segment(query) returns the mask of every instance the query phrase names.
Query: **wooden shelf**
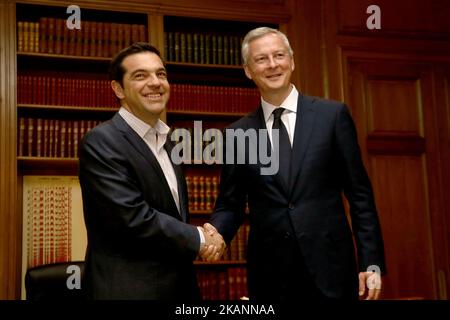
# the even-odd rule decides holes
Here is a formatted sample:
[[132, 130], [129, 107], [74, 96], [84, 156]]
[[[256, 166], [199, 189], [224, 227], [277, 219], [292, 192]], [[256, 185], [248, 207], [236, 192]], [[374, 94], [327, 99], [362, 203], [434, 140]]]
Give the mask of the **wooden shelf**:
[[201, 266], [236, 266], [242, 266], [246, 265], [246, 261], [244, 259], [243, 261], [239, 260], [233, 260], [229, 261], [222, 261], [212, 262], [198, 261], [194, 261], [194, 265]]
[[210, 117], [225, 118], [223, 117], [232, 118], [238, 118], [242, 117], [246, 115], [246, 113], [240, 113], [218, 112], [211, 112], [191, 111], [190, 111], [168, 110], [167, 112], [168, 116], [183, 116], [191, 118], [194, 117], [199, 116]]
[[234, 65], [214, 64], [204, 64], [194, 63], [176, 62], [166, 61], [166, 65], [169, 66], [174, 66], [190, 68], [206, 68], [227, 69], [231, 69], [242, 70], [242, 66], [238, 65]]
[[32, 174], [33, 175], [77, 175], [78, 163], [78, 158], [65, 158], [43, 157], [37, 157], [17, 156], [18, 167], [20, 170], [21, 174], [26, 175]]
[[191, 210], [189, 211], [191, 215], [210, 215], [214, 210], [214, 208], [213, 208], [209, 210]]
[[18, 52], [17, 55], [19, 57], [33, 58], [42, 59], [49, 59], [76, 60], [86, 62], [91, 62], [95, 63], [102, 62], [109, 63], [111, 59], [110, 57], [103, 57], [81, 56], [70, 55], [54, 54], [45, 53], [25, 52]]
[[93, 112], [95, 113], [98, 112], [114, 113], [118, 111], [119, 110], [118, 108], [104, 107], [94, 107], [72, 106], [66, 106], [48, 105], [26, 104], [19, 104], [17, 105], [18, 109], [26, 109], [43, 110], [41, 109], [48, 110], [74, 111]]

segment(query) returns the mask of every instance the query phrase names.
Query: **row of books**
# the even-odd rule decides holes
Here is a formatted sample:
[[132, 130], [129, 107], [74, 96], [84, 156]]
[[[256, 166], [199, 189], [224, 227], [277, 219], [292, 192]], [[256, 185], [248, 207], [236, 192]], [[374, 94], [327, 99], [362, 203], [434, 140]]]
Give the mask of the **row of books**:
[[18, 92], [17, 98], [19, 104], [53, 105], [54, 106], [72, 106], [89, 107], [118, 108], [118, 101], [111, 88], [110, 82], [104, 78], [85, 73], [59, 73], [55, 72], [35, 73], [30, 72], [19, 74], [17, 78]]
[[210, 33], [168, 32], [164, 32], [164, 39], [165, 57], [167, 61], [178, 62], [206, 64], [235, 65], [242, 65], [241, 53], [241, 45], [243, 37], [233, 35]]
[[91, 120], [68, 120], [31, 118], [19, 117], [18, 156], [41, 157], [68, 158], [78, 157], [78, 149], [79, 143], [86, 132], [98, 125], [101, 121]]
[[[19, 74], [17, 79], [19, 104], [29, 104], [63, 106], [106, 107], [117, 109], [118, 101], [111, 88], [109, 80], [87, 73], [76, 73], [44, 72], [46, 73], [24, 72]], [[171, 84], [171, 97], [168, 104], [168, 110], [172, 111], [201, 112], [240, 113], [245, 113], [254, 109], [260, 103], [260, 96], [258, 90], [253, 88], [248, 88], [183, 84]]]
[[247, 285], [247, 271], [245, 267], [230, 267], [225, 270], [219, 269], [221, 270], [202, 269], [198, 270], [197, 277], [201, 293], [204, 300], [238, 300], [248, 296]]
[[[78, 145], [85, 133], [102, 122], [97, 120], [77, 120], [19, 117], [18, 144], [18, 155], [23, 156], [46, 157], [57, 157], [64, 158], [77, 157], [78, 153]], [[206, 183], [197, 183], [197, 178], [194, 178], [191, 186], [203, 195], [198, 197], [197, 196], [193, 210], [206, 210], [210, 208], [215, 200], [217, 189], [211, 189], [210, 200], [206, 201], [206, 194], [202, 194], [206, 191]], [[212, 177], [208, 182], [212, 188], [217, 185], [217, 177]], [[202, 140], [197, 142], [203, 147], [213, 142]], [[191, 134], [193, 148], [196, 143], [195, 139], [202, 139]], [[217, 143], [219, 152], [223, 149], [222, 144]], [[179, 156], [184, 157], [183, 150]], [[192, 128], [188, 128], [188, 132], [192, 132]], [[211, 156], [216, 157], [215, 152]], [[194, 151], [190, 154], [194, 155]]]
[[72, 208], [71, 207], [71, 197], [72, 193], [69, 187], [43, 184], [32, 188], [26, 188], [24, 193], [24, 221], [26, 224], [26, 240], [28, 244], [27, 249], [27, 263], [28, 267], [32, 267], [44, 264], [65, 261], [69, 261], [71, 257], [71, 236], [70, 232]]
[[228, 87], [220, 86], [211, 86], [184, 84], [173, 84], [171, 87], [171, 97], [168, 104], [168, 110], [177, 111], [215, 112], [228, 113], [245, 113], [255, 109], [260, 104], [260, 95], [258, 90], [254, 88]]
[[212, 210], [216, 201], [218, 193], [218, 184], [219, 178], [216, 176], [209, 176], [187, 175], [186, 180], [189, 197], [189, 211], [204, 210]]
[[22, 21], [18, 21], [18, 52], [30, 52], [69, 55], [99, 57], [111, 57], [123, 48], [128, 46], [134, 42], [147, 40], [146, 25], [110, 23], [108, 22], [81, 21], [81, 29], [69, 29], [66, 24], [66, 20], [49, 17], [41, 17], [39, 22]]
[[[247, 252], [247, 246], [248, 236], [250, 228], [250, 225], [245, 223], [239, 229], [235, 236], [230, 243], [222, 257], [220, 261], [238, 261], [242, 262], [246, 260]], [[197, 261], [202, 261], [199, 257]]]

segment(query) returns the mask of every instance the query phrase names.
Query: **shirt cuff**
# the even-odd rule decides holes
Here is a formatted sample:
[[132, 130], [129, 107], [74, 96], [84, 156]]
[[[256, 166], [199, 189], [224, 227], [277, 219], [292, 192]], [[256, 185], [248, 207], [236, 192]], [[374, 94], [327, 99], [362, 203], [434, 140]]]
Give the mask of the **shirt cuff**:
[[197, 227], [199, 233], [200, 239], [200, 244], [199, 251], [205, 244], [205, 238], [203, 233], [201, 229], [199, 228], [201, 227]]

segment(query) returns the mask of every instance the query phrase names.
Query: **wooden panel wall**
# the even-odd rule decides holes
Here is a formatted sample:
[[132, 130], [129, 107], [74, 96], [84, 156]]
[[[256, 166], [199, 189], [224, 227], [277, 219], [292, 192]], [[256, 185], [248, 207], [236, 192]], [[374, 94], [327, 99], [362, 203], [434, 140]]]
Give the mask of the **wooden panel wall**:
[[374, 187], [385, 242], [388, 274], [385, 280], [385, 289], [384, 293], [386, 298], [411, 297], [436, 298], [436, 277], [433, 235], [438, 233], [434, 229], [431, 212], [438, 203], [430, 192], [434, 191], [430, 180], [435, 180], [434, 164], [436, 157], [435, 152], [431, 148], [435, 124], [433, 119], [434, 107], [431, 99], [427, 98], [432, 95], [431, 70], [426, 65], [377, 59], [349, 58], [348, 71], [350, 85], [349, 92], [353, 113], [357, 117], [360, 141], [362, 141]]
[[19, 294], [20, 260], [20, 245], [21, 229], [20, 218], [17, 214], [16, 181], [16, 145], [15, 72], [14, 28], [15, 24], [14, 7], [5, 1], [0, 1], [0, 76], [0, 299], [5, 299], [15, 297]]
[[358, 135], [364, 159], [373, 183], [385, 239], [388, 269], [388, 275], [385, 281], [384, 298], [391, 299], [414, 297], [430, 299], [446, 299], [449, 295], [449, 255], [450, 190], [448, 181], [450, 176], [448, 90], [448, 67], [450, 59], [450, 25], [447, 17], [450, 13], [450, 3], [443, 1], [376, 1], [381, 9], [381, 30], [370, 30], [366, 29], [367, 7], [373, 2], [362, 0], [322, 0], [322, 9], [326, 17], [324, 23], [327, 52], [327, 70], [330, 79], [329, 84], [330, 97], [348, 102], [358, 129]]

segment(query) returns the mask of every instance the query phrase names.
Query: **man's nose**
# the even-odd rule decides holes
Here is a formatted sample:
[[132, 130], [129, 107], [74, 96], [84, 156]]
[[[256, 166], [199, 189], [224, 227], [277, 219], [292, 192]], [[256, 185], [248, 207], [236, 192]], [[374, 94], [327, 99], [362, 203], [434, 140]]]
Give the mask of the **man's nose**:
[[148, 77], [148, 79], [146, 85], [151, 86], [151, 87], [160, 86], [161, 82], [161, 80], [159, 78], [156, 74], [153, 74]]
[[268, 59], [268, 66], [272, 68], [276, 67], [278, 64], [277, 60], [272, 56], [269, 56]]

